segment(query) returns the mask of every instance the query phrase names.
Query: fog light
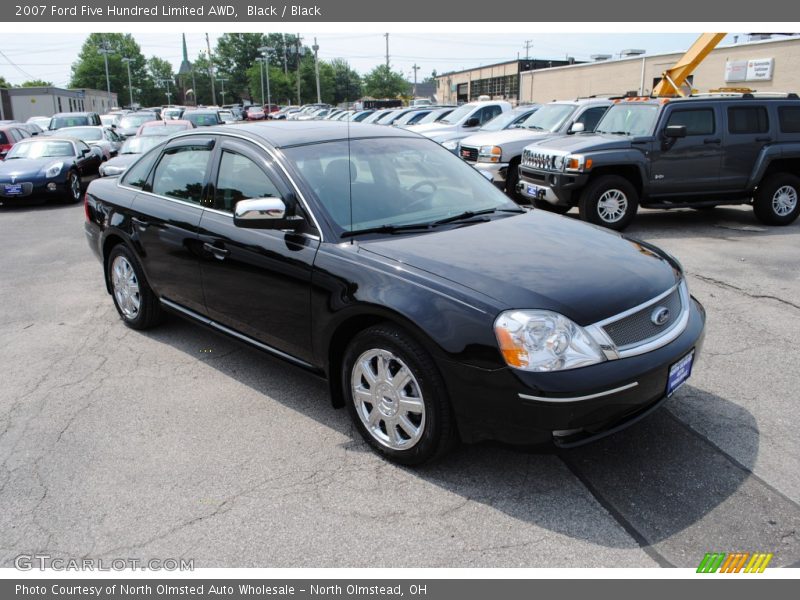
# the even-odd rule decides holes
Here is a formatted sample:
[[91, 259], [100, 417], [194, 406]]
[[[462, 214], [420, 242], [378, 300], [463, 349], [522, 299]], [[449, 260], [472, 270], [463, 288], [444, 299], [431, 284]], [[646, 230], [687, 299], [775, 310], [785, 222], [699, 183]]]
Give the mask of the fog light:
[[55, 182], [49, 182], [47, 185], [48, 192], [49, 191], [55, 191], [57, 188], [57, 186]]

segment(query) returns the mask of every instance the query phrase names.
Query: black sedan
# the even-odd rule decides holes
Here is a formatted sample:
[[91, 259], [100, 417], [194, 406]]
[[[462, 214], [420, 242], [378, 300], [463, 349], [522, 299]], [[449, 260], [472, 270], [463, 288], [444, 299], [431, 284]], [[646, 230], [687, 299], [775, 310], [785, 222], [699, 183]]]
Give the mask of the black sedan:
[[71, 202], [78, 202], [81, 198], [81, 180], [84, 175], [96, 173], [101, 162], [101, 157], [90, 149], [88, 145], [78, 139], [49, 136], [24, 140], [14, 145], [0, 165], [0, 199], [10, 200], [31, 197], [44, 197], [51, 196], [62, 197]]
[[569, 447], [597, 439], [634, 422], [653, 411], [689, 377], [702, 340], [706, 315], [689, 293], [679, 262], [658, 248], [551, 213], [520, 209], [472, 168], [435, 143], [403, 130], [315, 121], [214, 128], [180, 134], [145, 155], [120, 178], [94, 180], [86, 194], [86, 232], [90, 246], [102, 262], [106, 286], [124, 323], [139, 330], [156, 325], [166, 308], [329, 379], [333, 406], [347, 406], [358, 430], [375, 450], [398, 463], [419, 464], [443, 454], [456, 443], [494, 439], [516, 444], [546, 443]]

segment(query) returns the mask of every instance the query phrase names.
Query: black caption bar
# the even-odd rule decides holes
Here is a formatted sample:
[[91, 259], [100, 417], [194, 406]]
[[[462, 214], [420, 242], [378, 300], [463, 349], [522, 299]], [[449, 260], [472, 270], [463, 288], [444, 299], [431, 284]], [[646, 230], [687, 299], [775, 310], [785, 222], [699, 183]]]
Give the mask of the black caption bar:
[[[365, 600], [390, 599], [459, 600], [573, 598], [646, 598], [650, 600], [673, 600], [677, 597], [694, 598], [693, 592], [700, 590], [730, 599], [762, 597], [788, 597], [791, 589], [796, 591], [797, 581], [788, 579], [763, 579], [711, 576], [706, 575], [691, 579], [652, 580], [526, 580], [516, 579], [494, 580], [346, 580], [198, 580], [184, 579], [116, 580], [112, 579], [82, 580], [74, 579], [0, 580], [0, 598], [19, 600], [86, 600], [94, 598], [105, 600], [181, 600], [185, 599], [246, 600], [286, 599], [295, 600]], [[713, 591], [708, 585], [711, 577], [715, 578]]]
[[39, 2], [11, 2], [0, 5], [2, 21], [33, 22], [75, 21], [92, 22], [136, 22], [159, 21], [190, 22], [411, 22], [605, 22], [739, 22], [751, 24], [754, 20], [787, 23], [800, 20], [800, 4], [778, 0], [761, 0], [756, 4], [751, 0], [727, 0], [723, 3], [691, 0], [671, 0], [667, 2], [649, 2], [641, 0], [573, 0], [567, 3], [546, 0], [510, 1], [500, 3], [483, 0], [301, 0], [288, 2], [281, 0], [221, 0], [217, 2], [197, 0], [177, 0], [170, 2], [155, 0], [62, 0]]

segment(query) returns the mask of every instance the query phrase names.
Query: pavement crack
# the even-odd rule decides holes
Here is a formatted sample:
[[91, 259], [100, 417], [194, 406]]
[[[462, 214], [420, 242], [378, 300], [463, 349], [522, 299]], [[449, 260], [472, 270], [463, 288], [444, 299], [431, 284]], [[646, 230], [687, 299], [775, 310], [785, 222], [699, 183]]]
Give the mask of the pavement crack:
[[798, 310], [800, 310], [800, 305], [773, 295], [765, 294], [755, 294], [743, 288], [723, 281], [715, 278], [690, 272], [690, 275], [702, 281], [721, 288], [734, 291], [753, 299], [766, 299], [771, 300]]

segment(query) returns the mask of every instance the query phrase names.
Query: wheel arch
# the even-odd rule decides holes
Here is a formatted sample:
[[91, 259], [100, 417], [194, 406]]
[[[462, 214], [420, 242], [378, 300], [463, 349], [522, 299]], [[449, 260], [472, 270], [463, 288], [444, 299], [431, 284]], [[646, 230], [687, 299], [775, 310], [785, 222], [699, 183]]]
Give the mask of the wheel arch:
[[629, 181], [635, 188], [641, 203], [644, 189], [642, 173], [639, 167], [632, 164], [626, 165], [616, 165], [600, 166], [592, 169], [587, 183], [583, 188], [584, 192], [595, 181], [601, 177], [609, 175], [619, 176]]

